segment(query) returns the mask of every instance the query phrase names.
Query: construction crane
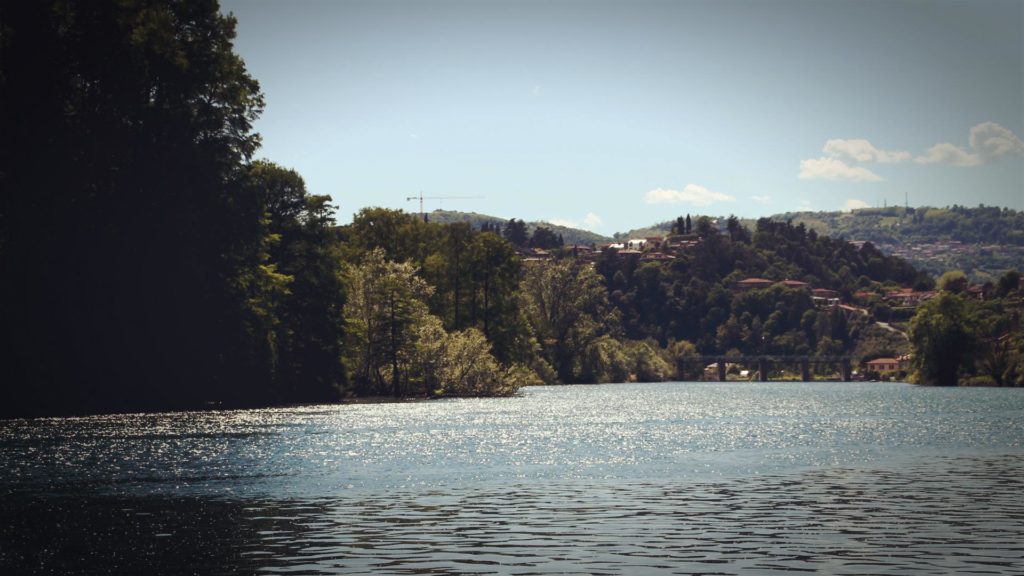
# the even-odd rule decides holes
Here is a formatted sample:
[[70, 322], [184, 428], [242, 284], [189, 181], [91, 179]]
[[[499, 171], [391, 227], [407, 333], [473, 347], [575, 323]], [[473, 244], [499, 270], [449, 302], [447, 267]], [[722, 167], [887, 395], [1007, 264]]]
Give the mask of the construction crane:
[[427, 219], [424, 209], [423, 201], [426, 199], [435, 200], [460, 199], [482, 199], [484, 196], [425, 196], [421, 193], [417, 196], [406, 197], [406, 201], [419, 200], [419, 209], [421, 217], [425, 223]]

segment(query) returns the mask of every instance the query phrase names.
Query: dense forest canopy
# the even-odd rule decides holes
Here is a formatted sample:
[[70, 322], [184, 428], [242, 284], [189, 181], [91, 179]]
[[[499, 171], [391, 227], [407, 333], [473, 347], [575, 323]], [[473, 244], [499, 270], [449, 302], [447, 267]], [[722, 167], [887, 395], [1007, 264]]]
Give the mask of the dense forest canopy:
[[[747, 354], [770, 350], [789, 353], [806, 353], [817, 349], [820, 337], [803, 328], [802, 324], [813, 325], [834, 313], [815, 309], [807, 289], [793, 289], [778, 284], [762, 290], [736, 292], [735, 283], [746, 278], [759, 277], [775, 281], [796, 280], [814, 287], [832, 289], [851, 298], [855, 291], [883, 286], [928, 285], [931, 280], [900, 259], [887, 257], [869, 245], [858, 248], [845, 242], [821, 236], [801, 226], [761, 219], [752, 235], [737, 223], [732, 226], [733, 235], [717, 233], [702, 220], [694, 228], [705, 231], [701, 241], [668, 263], [645, 263], [638, 259], [622, 259], [609, 252], [598, 259], [597, 268], [607, 282], [611, 299], [621, 311], [626, 334], [633, 339], [651, 337], [663, 343], [680, 339], [696, 343], [700, 351], [709, 354], [736, 349]], [[719, 329], [735, 327], [744, 335], [739, 339], [724, 333], [719, 339]], [[850, 334], [842, 334], [842, 341], [848, 341]]]
[[[748, 227], [736, 218], [677, 217], [660, 237], [626, 245], [586, 246], [566, 229], [514, 219], [446, 223], [383, 207], [362, 209], [347, 226], [336, 226], [330, 196], [310, 194], [298, 172], [254, 157], [260, 139], [251, 127], [264, 105], [259, 86], [232, 49], [235, 22], [212, 0], [133, 0], [87, 3], [52, 0], [0, 4], [0, 291], [5, 379], [0, 405], [5, 416], [265, 405], [333, 401], [354, 396], [509, 395], [521, 385], [700, 378], [705, 359], [713, 355], [760, 354], [869, 358], [915, 351], [920, 380], [933, 383], [983, 375], [1000, 383], [1020, 383], [1019, 275], [1006, 274], [985, 288], [999, 297], [983, 304], [969, 299], [967, 277], [941, 279], [942, 298], [916, 312], [885, 303], [887, 293], [931, 294], [935, 279], [868, 243], [858, 245], [830, 237], [805, 224], [762, 219]], [[988, 235], [1017, 233], [1016, 213], [996, 210]], [[937, 220], [926, 212], [905, 224], [925, 229]], [[906, 334], [877, 320], [903, 322]]]
[[280, 279], [261, 266], [267, 247], [260, 197], [246, 191], [247, 162], [260, 142], [250, 127], [264, 105], [258, 84], [231, 50], [235, 21], [220, 15], [215, 1], [71, 2], [5, 2], [2, 9], [2, 75], [0, 81], [2, 204], [2, 296], [8, 380], [19, 384], [5, 388], [6, 405], [47, 406], [56, 411], [192, 405], [210, 396], [245, 394], [255, 403], [267, 400], [267, 389], [256, 375], [269, 370], [261, 346], [270, 346], [263, 303]]

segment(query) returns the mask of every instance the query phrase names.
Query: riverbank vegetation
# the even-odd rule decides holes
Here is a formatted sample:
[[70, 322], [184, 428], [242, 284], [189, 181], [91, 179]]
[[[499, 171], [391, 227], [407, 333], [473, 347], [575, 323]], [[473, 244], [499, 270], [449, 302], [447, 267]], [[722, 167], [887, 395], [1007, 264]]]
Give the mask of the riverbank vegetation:
[[938, 297], [923, 304], [911, 321], [909, 335], [914, 348], [913, 366], [915, 380], [920, 383], [934, 385], [977, 385], [1024, 386], [1024, 332], [1021, 328], [1021, 318], [1024, 311], [1024, 293], [1021, 289], [1021, 275], [1016, 271], [1007, 272], [997, 283], [982, 291], [981, 297], [967, 292], [962, 272], [955, 271], [942, 276], [942, 289]]
[[[878, 330], [875, 319], [909, 319], [879, 303], [880, 296], [905, 286], [928, 291], [935, 281], [900, 258], [821, 235], [802, 225], [761, 219], [754, 226], [687, 215], [664, 241], [675, 249], [569, 246], [560, 232], [514, 220], [481, 224], [426, 222], [418, 216], [381, 208], [364, 208], [345, 226], [336, 225], [331, 197], [309, 193], [299, 173], [254, 156], [260, 141], [251, 126], [265, 105], [258, 85], [232, 50], [234, 19], [220, 14], [215, 1], [29, 2], [0, 7], [0, 130], [4, 135], [0, 157], [0, 315], [3, 319], [4, 416], [273, 405], [358, 398], [508, 395], [529, 384], [699, 379], [709, 356], [874, 357], [917, 351], [917, 371], [926, 383], [948, 383], [948, 375], [991, 377], [997, 384], [1021, 381], [1019, 325], [1006, 320], [1006, 304], [967, 302], [958, 282], [913, 317], [908, 342], [897, 329]], [[744, 289], [740, 282], [753, 277], [768, 284]], [[816, 301], [812, 287], [835, 295]], [[865, 306], [838, 306], [860, 298]]]

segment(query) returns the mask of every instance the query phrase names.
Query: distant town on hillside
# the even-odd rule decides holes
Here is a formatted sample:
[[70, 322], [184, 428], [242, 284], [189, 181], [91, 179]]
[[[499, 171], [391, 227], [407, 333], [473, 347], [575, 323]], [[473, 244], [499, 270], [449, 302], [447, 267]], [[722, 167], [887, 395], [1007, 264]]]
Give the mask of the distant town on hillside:
[[[1024, 268], [1024, 212], [1006, 208], [986, 206], [968, 207], [955, 205], [951, 207], [897, 207], [866, 208], [849, 211], [795, 212], [773, 215], [770, 219], [801, 224], [819, 234], [844, 239], [856, 244], [870, 242], [886, 254], [904, 258], [915, 266], [936, 276], [950, 270], [963, 270], [972, 281], [979, 283], [996, 281], [1007, 270]], [[670, 220], [607, 236], [588, 231], [541, 221], [524, 222], [529, 235], [539, 227], [543, 227], [562, 237], [566, 245], [589, 245], [596, 246], [665, 235], [670, 232], [674, 221]], [[466, 222], [478, 229], [485, 225], [503, 225], [510, 219], [471, 212], [436, 210], [427, 214], [429, 221], [440, 223]], [[721, 231], [725, 229], [727, 217], [715, 216], [711, 219]], [[754, 229], [754, 219], [739, 219], [749, 229]]]

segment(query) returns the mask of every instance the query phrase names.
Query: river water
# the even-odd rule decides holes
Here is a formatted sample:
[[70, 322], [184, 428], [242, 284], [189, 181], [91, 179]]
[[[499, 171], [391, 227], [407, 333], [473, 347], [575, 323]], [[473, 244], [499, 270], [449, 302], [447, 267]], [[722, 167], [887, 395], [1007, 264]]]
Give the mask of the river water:
[[831, 574], [1024, 574], [1024, 390], [923, 388], [890, 383], [668, 383], [530, 388], [511, 398], [6, 421], [0, 425], [0, 574], [750, 574], [812, 572]]

